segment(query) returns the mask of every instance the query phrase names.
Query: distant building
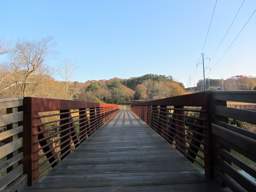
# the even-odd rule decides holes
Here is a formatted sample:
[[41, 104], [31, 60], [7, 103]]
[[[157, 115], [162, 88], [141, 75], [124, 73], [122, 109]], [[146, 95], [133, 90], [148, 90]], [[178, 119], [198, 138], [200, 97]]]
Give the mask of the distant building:
[[187, 91], [185, 92], [189, 92], [192, 93], [197, 91], [197, 87], [188, 87], [184, 89]]

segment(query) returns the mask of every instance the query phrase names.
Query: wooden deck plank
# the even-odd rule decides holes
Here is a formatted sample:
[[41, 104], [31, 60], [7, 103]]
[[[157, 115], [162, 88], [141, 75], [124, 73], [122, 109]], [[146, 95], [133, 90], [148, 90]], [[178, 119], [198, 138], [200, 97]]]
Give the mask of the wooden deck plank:
[[117, 191], [128, 192], [132, 191], [163, 192], [175, 191], [179, 192], [184, 191], [222, 191], [218, 186], [213, 183], [206, 180], [203, 174], [197, 168], [178, 152], [170, 147], [170, 146], [165, 140], [152, 130], [126, 111], [122, 111], [105, 127], [100, 129], [86, 141], [80, 145], [77, 151], [71, 154], [55, 168], [44, 179], [27, 189], [27, 191], [44, 192], [57, 192], [61, 191], [66, 192], [78, 192], [82, 191], [97, 192], [103, 192]]
[[202, 183], [198, 184], [191, 184], [171, 185], [165, 185], [151, 186], [153, 185], [145, 186], [124, 186], [126, 187], [120, 186], [116, 187], [112, 186], [113, 187], [106, 187], [86, 188], [71, 188], [73, 187], [67, 188], [32, 188], [27, 192], [79, 192], [128, 192], [216, 192], [220, 189], [214, 184], [208, 183]]

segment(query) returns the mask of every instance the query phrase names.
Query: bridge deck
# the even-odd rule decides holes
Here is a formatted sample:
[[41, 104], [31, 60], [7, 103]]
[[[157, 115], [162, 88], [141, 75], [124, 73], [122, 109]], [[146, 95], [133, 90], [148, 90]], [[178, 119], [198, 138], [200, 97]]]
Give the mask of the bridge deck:
[[52, 170], [50, 174], [27, 190], [25, 191], [46, 192], [80, 192], [84, 191], [89, 192], [115, 192], [119, 191], [124, 192], [134, 191], [147, 192], [166, 192], [174, 191], [178, 192], [183, 191], [198, 192], [202, 191], [213, 192], [221, 190], [214, 184], [206, 181], [203, 174], [199, 171], [186, 159], [178, 152], [170, 147], [167, 142], [151, 129], [147, 127], [144, 123], [134, 117], [132, 113], [128, 111], [120, 111], [117, 115], [108, 125], [100, 129], [84, 143], [80, 145], [76, 152], [70, 155], [62, 162], [57, 167]]

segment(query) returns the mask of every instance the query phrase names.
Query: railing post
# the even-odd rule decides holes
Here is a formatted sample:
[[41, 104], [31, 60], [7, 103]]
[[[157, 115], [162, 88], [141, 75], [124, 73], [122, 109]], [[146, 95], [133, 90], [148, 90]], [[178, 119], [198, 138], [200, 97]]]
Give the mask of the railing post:
[[166, 123], [166, 118], [165, 114], [166, 116], [165, 110], [166, 112], [166, 107], [167, 106], [163, 105], [158, 106], [160, 107], [159, 112], [159, 122], [158, 120], [159, 124], [159, 132], [161, 136], [165, 137], [164, 131]]
[[145, 106], [142, 106], [141, 110], [142, 108], [142, 119], [145, 123]]
[[150, 105], [148, 106], [147, 107], [147, 116], [148, 120], [147, 124], [150, 126], [152, 126], [152, 121], [151, 123], [152, 119], [151, 120], [152, 116], [152, 106]]
[[80, 108], [79, 111], [79, 123], [80, 131], [79, 136], [80, 140], [84, 140], [88, 138], [87, 130], [89, 126], [89, 124], [87, 114], [86, 108]]
[[76, 133], [75, 126], [73, 122], [72, 116], [70, 112], [69, 118], [70, 116], [69, 122], [70, 120], [70, 132], [72, 140], [76, 149], [77, 145], [78, 147], [80, 140], [79, 142], [79, 138]]
[[174, 109], [173, 112], [171, 112], [169, 120], [168, 124], [169, 122], [168, 130], [170, 133], [170, 139], [169, 143], [172, 144], [173, 144], [173, 143], [175, 140], [176, 132], [177, 132], [175, 124], [175, 119], [174, 121], [175, 116]]
[[148, 123], [147, 122], [147, 106], [144, 106], [144, 122]]
[[31, 140], [32, 136], [31, 129], [32, 125], [31, 110], [31, 98], [25, 97], [23, 100], [23, 113], [24, 111], [23, 118], [23, 125], [24, 129], [23, 134], [23, 143], [24, 149], [23, 147], [24, 157], [23, 165], [24, 167], [24, 171], [27, 176], [28, 180], [28, 185], [31, 185], [32, 183], [32, 163], [31, 159], [32, 149], [32, 142]]
[[90, 113], [89, 111], [90, 116], [89, 114], [90, 122], [90, 131], [89, 136], [96, 130], [95, 126], [96, 128], [96, 114], [94, 106], [93, 108], [90, 108]]
[[213, 96], [213, 92], [207, 92], [206, 95], [207, 99], [206, 110], [208, 114], [207, 117], [207, 131], [205, 141], [205, 146], [206, 144], [205, 151], [205, 159], [204, 157], [205, 163], [205, 174], [207, 178], [212, 179], [215, 175], [214, 171], [215, 163], [217, 160], [216, 154], [217, 154], [216, 150], [218, 150], [216, 144], [215, 138], [213, 136], [212, 132], [212, 128], [211, 124], [216, 120], [221, 120], [219, 121], [227, 122], [228, 121], [226, 117], [216, 117], [215, 114], [215, 106], [218, 105], [226, 106], [228, 102], [224, 101], [218, 101], [214, 100]]
[[70, 112], [69, 110], [60, 110], [60, 137], [61, 159], [64, 159], [70, 152], [71, 148], [70, 144], [71, 140], [70, 129], [71, 129]]
[[155, 112], [157, 112], [156, 119], [157, 126], [156, 127], [157, 132], [160, 134], [160, 127], [161, 129], [160, 122], [160, 110], [161, 106], [157, 105], [156, 107], [157, 111]]
[[95, 111], [96, 115], [96, 129], [98, 129], [101, 125], [101, 120], [100, 107], [96, 107]]
[[24, 173], [27, 174], [27, 179], [28, 185], [32, 185], [33, 181], [37, 180], [39, 177], [39, 155], [38, 157], [39, 145], [37, 135], [38, 130], [37, 127], [38, 123], [39, 125], [38, 119], [34, 118], [33, 119], [33, 114], [36, 114], [35, 109], [33, 103], [33, 98], [29, 97], [24, 97], [23, 100], [23, 113], [24, 111], [23, 118], [23, 125], [24, 129], [23, 133], [24, 159], [23, 163], [24, 167]]
[[184, 114], [184, 113], [183, 106], [175, 106], [174, 109], [174, 115], [173, 113], [175, 125], [176, 136], [175, 140], [179, 151], [180, 150], [182, 153], [186, 153], [185, 149], [186, 149], [185, 129]]
[[171, 145], [172, 141], [172, 140], [169, 133], [169, 128], [170, 124], [169, 119], [169, 113], [168, 106], [165, 106], [163, 112], [164, 120], [163, 124], [164, 122], [164, 127], [165, 135], [167, 136], [168, 140], [168, 141]]
[[151, 112], [152, 110], [151, 117], [151, 126], [156, 132], [156, 127], [157, 113], [157, 107], [158, 106], [154, 105], [153, 104], [152, 108]]
[[204, 142], [205, 142], [204, 158], [205, 170], [205, 176], [210, 179], [213, 178], [214, 174], [214, 146], [213, 141], [214, 139], [212, 133], [212, 129], [211, 125], [213, 120], [214, 110], [214, 104], [213, 97], [211, 92], [207, 92], [205, 96], [206, 96], [206, 104], [205, 109], [207, 113], [207, 120], [206, 125], [207, 129], [206, 130]]
[[144, 110], [145, 116], [145, 121], [147, 125], [148, 123], [148, 106], [145, 106], [145, 112]]
[[104, 117], [105, 115], [104, 110], [100, 105], [99, 108], [99, 114], [100, 118], [99, 120], [99, 124], [101, 127], [104, 123]]

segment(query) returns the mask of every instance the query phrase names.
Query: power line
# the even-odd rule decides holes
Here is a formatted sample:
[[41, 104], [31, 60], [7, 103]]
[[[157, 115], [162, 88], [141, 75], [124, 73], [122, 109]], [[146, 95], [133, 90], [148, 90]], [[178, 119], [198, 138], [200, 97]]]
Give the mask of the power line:
[[218, 1], [219, 0], [215, 0], [215, 1], [211, 15], [209, 23], [207, 30], [207, 31], [204, 41], [202, 48], [201, 58], [202, 58], [203, 75], [203, 91], [207, 90], [206, 89], [206, 83], [205, 68], [205, 57], [204, 50], [206, 46], [208, 39], [210, 31], [212, 26], [213, 20], [215, 14]]
[[202, 48], [202, 52], [203, 52], [207, 43], [209, 34], [213, 21], [213, 20], [215, 13], [217, 5], [218, 0], [215, 0], [214, 6], [211, 14], [210, 21], [208, 26], [206, 35], [204, 41]]
[[217, 64], [223, 59], [232, 47], [236, 41], [240, 36], [241, 34], [249, 23], [255, 14], [256, 13], [256, 9], [255, 8], [249, 16], [245, 23], [243, 24], [239, 31], [236, 35], [232, 40], [230, 44], [227, 47], [222, 55], [216, 63]]
[[243, 6], [245, 2], [245, 0], [242, 0], [242, 1], [233, 18], [232, 21], [226, 30], [217, 47], [216, 52], [216, 54], [219, 50], [219, 49], [222, 45], [229, 33], [232, 27], [237, 19], [241, 9]]

